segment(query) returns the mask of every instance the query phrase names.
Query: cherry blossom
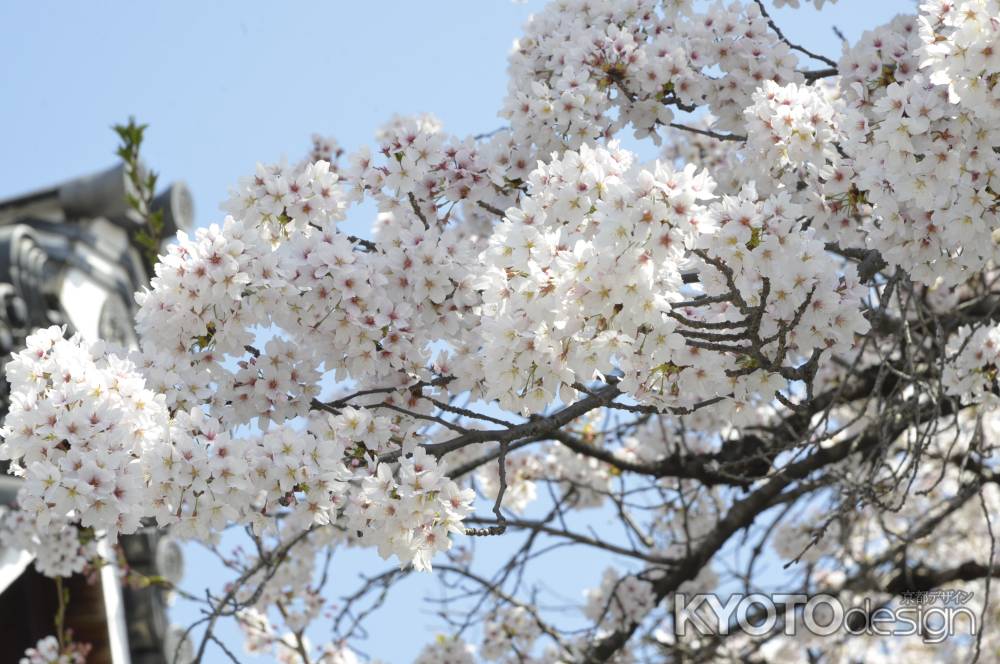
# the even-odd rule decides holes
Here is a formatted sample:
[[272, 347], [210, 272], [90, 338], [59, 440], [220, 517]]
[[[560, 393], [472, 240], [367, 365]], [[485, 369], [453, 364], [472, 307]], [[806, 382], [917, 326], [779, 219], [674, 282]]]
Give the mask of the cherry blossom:
[[[1000, 332], [997, 322], [1000, 65], [1000, 5], [994, 0], [930, 0], [845, 44], [838, 60], [813, 51], [782, 31], [772, 10], [824, 1], [555, 0], [531, 17], [510, 52], [499, 130], [454, 136], [433, 114], [392, 116], [369, 144], [351, 148], [316, 134], [302, 161], [249, 164], [213, 224], [178, 236], [163, 250], [148, 286], [136, 294], [136, 346], [118, 349], [57, 326], [34, 331], [6, 366], [11, 393], [0, 456], [22, 480], [17, 509], [4, 518], [0, 542], [32, 553], [42, 574], [63, 578], [97, 565], [95, 541], [155, 526], [211, 547], [235, 577], [204, 609], [212, 621], [196, 651], [205, 658], [217, 620], [233, 618], [244, 634], [246, 651], [286, 662], [344, 664], [363, 660], [362, 621], [411, 570], [439, 578], [433, 641], [415, 650], [417, 662], [752, 661], [762, 654], [785, 658], [963, 657], [998, 644], [996, 635], [954, 641], [934, 654], [924, 645], [775, 633], [701, 640], [676, 633], [669, 600], [677, 594], [751, 588], [778, 558], [782, 582], [858, 603], [870, 594], [888, 605], [915, 589], [952, 586], [973, 591], [977, 610], [996, 621], [995, 540]], [[530, 573], [529, 561], [586, 547], [605, 572], [585, 593], [562, 593]], [[329, 560], [348, 547], [389, 562], [353, 590], [330, 587]], [[49, 638], [27, 652], [25, 662], [73, 662], [77, 654]], [[249, 546], [230, 553], [219, 549], [225, 531], [245, 533]], [[354, 236], [343, 223], [370, 211], [371, 233]]]

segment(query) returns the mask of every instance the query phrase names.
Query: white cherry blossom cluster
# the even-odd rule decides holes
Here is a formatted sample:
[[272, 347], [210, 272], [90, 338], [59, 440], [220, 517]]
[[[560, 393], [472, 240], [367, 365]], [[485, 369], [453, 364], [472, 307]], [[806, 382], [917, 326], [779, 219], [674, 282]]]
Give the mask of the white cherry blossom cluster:
[[582, 147], [579, 152], [570, 151], [531, 172], [528, 195], [496, 228], [484, 257], [487, 268], [483, 277], [486, 396], [510, 410], [536, 410], [558, 398], [570, 398], [574, 382], [586, 382], [613, 369], [613, 357], [627, 373], [647, 377], [684, 343], [674, 331], [677, 323], [667, 316], [671, 299], [680, 299], [681, 267], [686, 247], [711, 223], [701, 202], [712, 194], [712, 181], [690, 167], [680, 172], [660, 163], [653, 172], [632, 168], [632, 155], [612, 144], [609, 149]]
[[[845, 269], [826, 252], [814, 229], [803, 229], [801, 211], [785, 193], [760, 200], [753, 187], [747, 187], [737, 196], [725, 196], [711, 205], [708, 227], [714, 231], [697, 237], [706, 265], [699, 273], [703, 298], [720, 303], [714, 306], [696, 306], [698, 299], [676, 309], [685, 341], [653, 375], [636, 385], [627, 371], [623, 384], [632, 394], [654, 403], [687, 405], [721, 395], [730, 397], [712, 415], [736, 423], [754, 421], [769, 411], [769, 401], [797, 377], [796, 371], [824, 352], [841, 353], [853, 347], [856, 335], [865, 333], [869, 327], [858, 306], [866, 295], [852, 266]], [[734, 337], [714, 330], [743, 328], [740, 318], [753, 328], [753, 339], [733, 344]], [[748, 311], [757, 308], [750, 322], [744, 317]]]
[[461, 488], [447, 477], [434, 458], [421, 447], [410, 455], [403, 458], [396, 476], [388, 463], [379, 463], [372, 474], [363, 477], [360, 491], [352, 494], [350, 503], [344, 512], [348, 529], [364, 532], [367, 545], [376, 547], [379, 555], [386, 559], [395, 554], [402, 568], [411, 563], [416, 570], [430, 569], [432, 557], [438, 552], [448, 550], [452, 544], [449, 534], [465, 532], [461, 520], [472, 512], [473, 490]]
[[[297, 651], [301, 633], [330, 607], [323, 593], [323, 584], [315, 576], [316, 563], [330, 548], [346, 544], [366, 546], [375, 545], [373, 534], [384, 531], [397, 538], [384, 546], [405, 549], [407, 540], [424, 549], [405, 555], [412, 559], [415, 568], [422, 564], [428, 567], [433, 545], [440, 550], [449, 547], [447, 533], [435, 542], [435, 534], [429, 530], [440, 526], [419, 513], [441, 508], [439, 504], [448, 503], [444, 510], [465, 515], [472, 506], [462, 501], [471, 498], [471, 492], [454, 491], [454, 487], [424, 494], [423, 499], [415, 495], [415, 485], [431, 490], [433, 458], [420, 456], [411, 465], [404, 461], [403, 480], [397, 483], [385, 472], [372, 476], [389, 488], [390, 497], [382, 502], [369, 491], [372, 482], [362, 478], [363, 495], [358, 500], [362, 514], [353, 516], [349, 507], [347, 518], [340, 523], [347, 532], [334, 528], [315, 528], [305, 533], [286, 521], [269, 546], [269, 556], [283, 550], [284, 563], [272, 570], [256, 557], [239, 558], [238, 569], [255, 570], [247, 576], [244, 584], [234, 589], [236, 601], [245, 607], [237, 614], [237, 621], [244, 634], [244, 647], [248, 653], [280, 655], [283, 650]], [[332, 642], [323, 645], [316, 661], [333, 663], [357, 661], [353, 652], [342, 642]], [[463, 641], [442, 638], [428, 649], [427, 657], [442, 656], [455, 657], [457, 662], [463, 662], [462, 653], [468, 650]], [[300, 644], [309, 651], [312, 647], [304, 638]], [[410, 531], [406, 532], [405, 519], [412, 519]], [[386, 469], [390, 465], [382, 463], [377, 468]], [[415, 501], [431, 505], [414, 506]], [[295, 664], [302, 664], [290, 654]]]
[[[281, 512], [285, 526], [294, 530], [330, 524], [343, 516], [347, 530], [360, 534], [360, 544], [377, 547], [383, 558], [396, 554], [403, 566], [411, 562], [420, 569], [427, 569], [434, 554], [451, 547], [450, 533], [462, 532], [461, 519], [471, 512], [472, 491], [462, 489], [442, 474], [434, 459], [421, 449], [401, 459], [397, 467], [389, 463], [371, 463], [373, 453], [386, 448], [393, 429], [383, 417], [373, 418], [362, 412], [348, 409], [336, 416], [315, 416], [307, 432], [286, 426], [276, 427], [257, 437], [233, 439], [212, 420], [194, 411], [187, 415], [179, 414], [172, 432], [176, 443], [167, 456], [157, 459], [151, 481], [157, 518], [181, 535], [209, 538], [228, 522], [246, 523], [263, 532], [273, 526], [273, 517]], [[349, 491], [349, 482], [360, 482], [358, 490]]]
[[458, 637], [450, 637], [439, 635], [436, 640], [425, 647], [414, 661], [414, 664], [475, 664], [474, 651], [473, 647]]
[[[505, 489], [502, 501], [502, 506], [517, 513], [522, 513], [538, 498], [538, 490], [536, 480], [546, 477], [543, 462], [535, 453], [515, 453], [506, 455], [504, 459]], [[496, 463], [479, 467], [476, 474], [479, 492], [488, 499], [495, 500], [500, 490], [499, 468]]]
[[[742, 144], [735, 141], [721, 141], [709, 135], [673, 128], [663, 134], [670, 139], [663, 142], [662, 159], [673, 164], [699, 164], [711, 175], [716, 183], [715, 194], [736, 194], [745, 182], [754, 179], [757, 163], [743, 158], [741, 151]], [[687, 126], [702, 131], [710, 131], [714, 119], [710, 114], [689, 121]]]
[[251, 607], [241, 609], [235, 614], [235, 618], [244, 638], [243, 645], [247, 654], [254, 655], [265, 655], [271, 653], [278, 638], [266, 613], [255, 608]]
[[27, 649], [23, 657], [19, 660], [19, 664], [85, 664], [90, 649], [89, 645], [71, 642], [61, 646], [57, 637], [49, 635], [43, 638], [37, 642], [35, 646]]
[[276, 539], [277, 546], [287, 545], [289, 537], [298, 539], [288, 554], [289, 562], [272, 571], [261, 565], [258, 557], [251, 557], [241, 563], [243, 568], [260, 569], [248, 578], [243, 586], [235, 589], [237, 600], [243, 603], [255, 600], [242, 614], [239, 621], [247, 637], [245, 647], [250, 651], [270, 647], [278, 636], [268, 617], [269, 612], [280, 617], [281, 632], [300, 633], [314, 620], [318, 618], [327, 604], [314, 578], [316, 559], [327, 549], [338, 544], [342, 537], [334, 528], [316, 529], [301, 537], [299, 528], [287, 527]]
[[[263, 415], [277, 422], [302, 415], [314, 393], [319, 358], [331, 378], [358, 380], [379, 385], [412, 383], [415, 376], [429, 380], [432, 344], [449, 337], [453, 348], [472, 348], [478, 323], [479, 294], [472, 287], [471, 270], [477, 255], [476, 241], [462, 225], [439, 223], [434, 208], [422, 210], [380, 192], [384, 185], [364, 181], [386, 177], [382, 168], [371, 166], [351, 174], [361, 191], [379, 198], [387, 207], [376, 227], [376, 242], [362, 242], [339, 233], [331, 223], [284, 224], [280, 242], [274, 242], [265, 221], [243, 210], [247, 218], [228, 219], [224, 226], [200, 230], [192, 239], [182, 235], [158, 267], [151, 289], [141, 294], [138, 324], [144, 348], [137, 361], [149, 370], [151, 380], [165, 392], [171, 409], [186, 409], [209, 400], [229, 427]], [[469, 154], [448, 144], [430, 120], [410, 123], [401, 119], [383, 135], [390, 163], [399, 164], [410, 151], [421, 166], [436, 153], [426, 173], [438, 177], [444, 170], [459, 178], [451, 184], [465, 189], [457, 169], [480, 178], [486, 170], [472, 143]], [[279, 325], [296, 357], [280, 367], [282, 375], [263, 375], [282, 352], [256, 351], [252, 346], [256, 329]], [[345, 195], [342, 183], [332, 183], [338, 200]], [[239, 369], [233, 372], [226, 358], [236, 358]], [[279, 167], [261, 167], [264, 173], [281, 173]]]
[[853, 45], [845, 44], [843, 53], [837, 67], [842, 81], [840, 87], [847, 99], [867, 98], [871, 94], [876, 94], [893, 82], [905, 82], [917, 72], [920, 63], [917, 52], [921, 45], [916, 17], [912, 15], [898, 15], [888, 23], [871, 30], [866, 30]]
[[[961, 493], [968, 480], [969, 474], [953, 464], [929, 464], [916, 470], [914, 477], [914, 487], [918, 493], [898, 511], [882, 517], [873, 510], [866, 510], [862, 520], [851, 529], [845, 543], [856, 560], [864, 560], [866, 556], [877, 556], [900, 541], [900, 534], [911, 530], [942, 503]], [[934, 531], [941, 545], [920, 547], [912, 555], [915, 563], [932, 567], [944, 567], [955, 562], [955, 552], [968, 547], [976, 551], [990, 546], [991, 535], [979, 520], [984, 510], [994, 511], [1000, 508], [1000, 494], [994, 485], [983, 487], [982, 504], [964, 502], [954, 515]], [[1000, 417], [996, 398], [986, 399], [982, 409], [962, 411], [958, 419], [957, 435], [938, 437], [928, 445], [928, 453], [936, 455], [967, 454], [981, 444], [984, 435], [990, 448], [994, 448]], [[881, 481], [899, 468], [906, 454], [900, 449], [908, 443], [904, 440], [893, 450], [894, 463], [885, 467], [875, 481]]]
[[[291, 633], [285, 633], [275, 644], [273, 655], [277, 664], [303, 664], [306, 660], [318, 664], [359, 664], [361, 660], [351, 649], [344, 645], [331, 642], [327, 642], [316, 652], [311, 641], [308, 636]], [[307, 660], [300, 654], [300, 648], [308, 652], [314, 652], [313, 658]], [[380, 664], [379, 660], [369, 660], [374, 664]]]
[[[892, 219], [876, 218], [870, 197], [859, 182], [856, 153], [849, 145], [859, 136], [866, 136], [874, 119], [871, 112], [873, 106], [891, 84], [907, 82], [918, 70], [919, 61], [915, 53], [920, 45], [915, 16], [899, 15], [883, 26], [867, 31], [852, 45], [846, 44], [837, 68], [840, 76], [835, 85], [823, 85], [823, 96], [836, 101], [837, 144], [831, 146], [841, 158], [828, 166], [830, 171], [823, 181], [810, 180], [796, 198], [813, 218], [813, 226], [827, 239], [843, 247], [864, 248], [869, 246], [869, 233], [880, 239], [874, 248], [881, 250], [892, 249], [896, 240], [893, 235], [898, 227]], [[766, 192], [768, 184], [765, 178], [757, 177], [757, 184]], [[873, 167], [870, 174], [876, 178], [880, 175]], [[821, 80], [812, 85], [820, 86]]]
[[[320, 650], [315, 660], [316, 664], [360, 664], [363, 660], [349, 647], [344, 643], [327, 642]], [[378, 660], [370, 659], [366, 661], [375, 664], [383, 664]], [[294, 664], [298, 664], [297, 660]]]
[[[473, 309], [480, 296], [472, 289], [470, 270], [477, 252], [475, 238], [464, 225], [439, 220], [435, 199], [458, 201], [469, 199], [474, 189], [479, 199], [495, 202], [505, 200], [489, 182], [489, 159], [480, 155], [480, 145], [472, 141], [459, 145], [439, 131], [438, 123], [428, 118], [400, 118], [382, 132], [384, 162], [356, 154], [341, 195], [373, 196], [383, 210], [375, 227], [375, 241], [359, 241], [338, 232], [331, 224], [286, 229], [283, 243], [271, 249], [256, 243], [251, 253], [266, 266], [258, 281], [255, 274], [241, 299], [229, 306], [234, 324], [244, 331], [253, 325], [280, 325], [305, 353], [322, 357], [333, 378], [348, 378], [382, 385], [396, 380], [404, 384], [415, 374], [425, 378], [431, 357], [430, 343], [475, 329], [479, 319]], [[212, 345], [212, 350], [238, 354], [241, 347]], [[465, 207], [467, 213], [486, 214], [475, 205]]]
[[864, 119], [849, 124], [846, 151], [854, 157], [853, 168], [857, 174], [852, 178], [865, 203], [873, 206], [873, 215], [865, 227], [869, 245], [879, 250], [888, 262], [908, 270], [914, 279], [928, 285], [956, 285], [999, 258], [1000, 252], [993, 233], [998, 223], [993, 191], [1000, 162], [993, 148], [1000, 143], [996, 130], [981, 125], [965, 111], [948, 102], [946, 88], [931, 84], [922, 73], [902, 83], [891, 83], [874, 100]]
[[340, 167], [338, 163], [345, 153], [345, 149], [340, 145], [338, 140], [332, 136], [325, 136], [318, 134], [313, 134], [311, 137], [312, 145], [304, 161], [299, 167], [303, 167], [323, 161], [329, 164], [329, 170], [334, 174], [339, 176]]
[[[315, 649], [306, 635], [297, 636], [295, 632], [290, 631], [279, 635], [275, 630], [266, 613], [253, 609], [241, 609], [236, 615], [236, 620], [244, 637], [244, 650], [251, 655], [272, 657], [283, 664], [303, 664], [306, 660], [301, 656], [300, 648], [306, 652], [310, 662], [317, 664], [358, 664], [361, 660], [346, 644], [330, 641]], [[374, 664], [378, 664], [378, 660], [367, 660]]]
[[[152, 343], [147, 342], [145, 351], [135, 350], [129, 354], [129, 358], [144, 376], [149, 389], [158, 394], [164, 395], [166, 405], [170, 412], [190, 410], [215, 401], [218, 393], [215, 382], [220, 374], [219, 367], [211, 353], [202, 353], [197, 351], [192, 355], [181, 350], [179, 346], [167, 349], [156, 349]], [[170, 317], [168, 313], [163, 313], [164, 318]]]
[[541, 634], [541, 630], [536, 620], [528, 609], [522, 606], [503, 607], [483, 624], [483, 642], [479, 650], [480, 657], [485, 661], [513, 664], [524, 660], [520, 653], [531, 653], [535, 643]]
[[803, 228], [802, 209], [784, 193], [759, 200], [754, 187], [747, 187], [737, 196], [725, 196], [712, 207], [717, 233], [702, 236], [701, 243], [718, 262], [714, 273], [706, 274], [705, 293], [711, 296], [730, 288], [730, 278], [746, 304], [759, 304], [764, 299], [764, 310], [759, 322], [762, 338], [771, 341], [762, 345], [768, 358], [776, 361], [786, 350], [804, 359], [816, 351], [845, 352], [853, 346], [856, 335], [864, 334], [870, 328], [859, 309], [868, 291], [859, 283], [854, 266], [841, 267], [812, 228]]
[[1000, 3], [995, 0], [930, 0], [922, 4], [919, 28], [922, 47], [918, 52], [921, 58], [920, 66], [930, 70], [930, 83], [947, 86], [950, 99], [973, 114], [981, 122], [995, 126], [1000, 117], [1000, 88], [997, 84], [1000, 77]]
[[[705, 205], [714, 183], [689, 168], [680, 173], [659, 163], [652, 172], [632, 167], [630, 154], [613, 146], [609, 149], [571, 151], [532, 172], [528, 194], [497, 228], [485, 255], [483, 336], [487, 349], [482, 365], [490, 390], [485, 394], [510, 410], [532, 411], [574, 392], [572, 386], [616, 369], [625, 373], [621, 384], [632, 396], [666, 405], [686, 405], [728, 394], [742, 402], [758, 391], [766, 397], [785, 386], [782, 376], [753, 371], [758, 366], [778, 375], [786, 359], [797, 365], [815, 353], [846, 351], [868, 327], [858, 308], [866, 294], [852, 267], [841, 269], [812, 229], [802, 229], [800, 208], [784, 193], [760, 201], [753, 187]], [[763, 302], [763, 311], [756, 318], [758, 354], [745, 356], [744, 371], [737, 371], [740, 345], [713, 343], [728, 337], [699, 329], [739, 328], [735, 320]], [[686, 306], [676, 313], [672, 304], [686, 298], [680, 268], [699, 264], [689, 254], [699, 250], [702, 293], [718, 306]]]
[[758, 162], [768, 165], [772, 178], [794, 189], [799, 181], [811, 182], [830, 179], [839, 160], [835, 143], [840, 137], [838, 126], [838, 112], [825, 94], [825, 89], [817, 86], [789, 84], [782, 86], [768, 79], [754, 94], [752, 106], [746, 109], [747, 150], [753, 151]]
[[0, 545], [9, 549], [25, 551], [33, 556], [35, 569], [41, 574], [50, 578], [61, 577], [69, 577], [83, 572], [98, 556], [95, 537], [85, 535], [77, 528], [64, 520], [54, 520], [43, 528], [22, 510], [0, 508]]
[[[880, 251], [887, 262], [908, 271], [913, 279], [928, 285], [952, 286], [963, 282], [1000, 258], [994, 231], [997, 227], [996, 173], [1000, 172], [1000, 160], [995, 149], [1000, 143], [983, 89], [989, 88], [990, 66], [985, 58], [973, 54], [991, 51], [991, 25], [987, 7], [972, 2], [963, 12], [969, 16], [968, 25], [956, 17], [959, 3], [930, 2], [922, 4], [919, 31], [912, 19], [899, 17], [888, 25], [866, 35], [841, 61], [848, 112], [842, 124], [845, 136], [842, 148], [849, 158], [836, 179], [851, 185], [830, 193], [862, 220], [866, 245]], [[975, 78], [963, 83], [970, 74], [959, 61], [975, 61]], [[957, 89], [966, 90], [973, 105], [964, 102]], [[965, 27], [955, 30], [956, 20]]]
[[[136, 318], [136, 327], [147, 352], [167, 352], [188, 356], [191, 363], [210, 365], [224, 354], [242, 355], [246, 346], [254, 341], [248, 327], [267, 323], [266, 308], [261, 298], [278, 297], [281, 284], [277, 269], [277, 256], [253, 226], [229, 216], [222, 226], [214, 225], [198, 229], [191, 238], [182, 231], [178, 233], [178, 243], [171, 245], [156, 267], [150, 288], [135, 295], [139, 308]], [[210, 348], [215, 354], [205, 358], [205, 351]]]
[[[343, 219], [346, 207], [345, 197], [336, 172], [331, 171], [330, 161], [307, 161], [293, 169], [284, 164], [258, 165], [254, 176], [241, 178], [236, 188], [231, 191], [231, 198], [222, 206], [226, 212], [250, 226], [256, 226], [266, 240], [278, 241], [290, 234], [309, 226], [328, 227]], [[334, 145], [326, 146], [321, 139], [313, 146], [316, 151], [336, 151]]]
[[[758, 3], [723, 2], [717, 1], [712, 3], [704, 14], [696, 14], [687, 22], [682, 24], [678, 34], [686, 41], [685, 54], [698, 68], [706, 90], [706, 99], [709, 110], [716, 117], [715, 128], [742, 133], [744, 125], [744, 110], [751, 105], [753, 91], [765, 81], [772, 81], [779, 85], [803, 82], [803, 76], [797, 69], [799, 62], [796, 53], [772, 30]], [[721, 70], [722, 76], [715, 74], [714, 68]]]
[[134, 532], [148, 513], [142, 458], [151, 451], [161, 449], [166, 438], [167, 414], [163, 396], [149, 390], [133, 364], [106, 349], [103, 343], [88, 344], [78, 335], [64, 340], [62, 328], [52, 327], [36, 332], [27, 339], [27, 347], [6, 364], [6, 375], [16, 393], [4, 424], [0, 458], [9, 459], [25, 481], [19, 492], [19, 506], [42, 528], [68, 518], [88, 527], [114, 534]]
[[[177, 412], [170, 419], [162, 398], [147, 390], [133, 365], [77, 338], [63, 339], [61, 328], [48, 328], [28, 338], [28, 345], [8, 366], [6, 373], [21, 397], [12, 406], [4, 431], [3, 455], [17, 464], [26, 480], [18, 498], [24, 512], [42, 528], [70, 520], [108, 533], [134, 532], [142, 518], [153, 515], [161, 526], [171, 526], [177, 535], [213, 541], [230, 522], [251, 525], [260, 533], [273, 525], [272, 518], [282, 512], [286, 527], [303, 529], [337, 520], [344, 507], [351, 529], [375, 535], [367, 539], [385, 555], [398, 554], [402, 562], [427, 568], [434, 553], [450, 547], [449, 533], [461, 531], [461, 519], [471, 511], [472, 493], [449, 480], [422, 448], [406, 456], [397, 465], [382, 462], [369, 469], [370, 455], [386, 449], [393, 430], [387, 419], [348, 409], [336, 415], [315, 415], [308, 431], [284, 423], [254, 436], [235, 438], [219, 419], [200, 409]], [[348, 500], [348, 480], [358, 479], [363, 487]], [[289, 350], [276, 342], [270, 349], [274, 355]]]
[[[540, 14], [533, 15], [525, 27], [525, 34], [515, 42], [509, 61], [508, 94], [500, 114], [511, 123], [513, 137], [519, 145], [536, 146], [541, 156], [566, 147], [574, 148], [612, 133], [615, 129], [606, 114], [613, 108], [612, 94], [625, 85], [631, 69], [644, 56], [636, 46], [646, 38], [635, 38], [641, 24], [636, 18], [641, 2], [614, 3], [602, 1], [597, 3], [570, 2], [549, 4]], [[670, 109], [663, 106], [656, 116], [668, 123], [672, 117]], [[566, 39], [571, 34], [582, 39]]]
[[586, 603], [583, 613], [596, 624], [612, 631], [641, 621], [653, 608], [656, 602], [652, 583], [632, 575], [621, 576], [618, 571], [609, 567], [603, 573], [600, 587], [585, 591]]
[[329, 523], [344, 504], [347, 487], [345, 483], [351, 476], [344, 464], [343, 452], [348, 442], [342, 438], [322, 439], [287, 425], [273, 428], [258, 436], [235, 438], [215, 419], [198, 410], [177, 414], [170, 429], [170, 444], [154, 451], [148, 460], [152, 506], [158, 523], [171, 526], [179, 536], [213, 540], [221, 528], [230, 522], [245, 523], [263, 531], [272, 525], [271, 518], [281, 511], [289, 525], [301, 528]]
[[329, 232], [297, 236], [278, 249], [295, 307], [279, 306], [272, 319], [297, 339], [303, 351], [325, 358], [325, 368], [339, 379], [350, 379], [381, 386], [399, 379], [407, 383], [414, 374], [428, 381], [433, 342], [472, 330], [479, 319], [471, 307], [479, 301], [479, 295], [472, 289], [469, 268], [475, 254], [458, 229], [425, 228], [417, 217], [403, 209], [385, 215], [376, 235], [378, 249], [359, 252], [344, 235]]
[[658, 3], [651, 0], [554, 2], [531, 18], [510, 57], [508, 97], [500, 114], [510, 120], [514, 137], [522, 145], [536, 144], [540, 156], [611, 136], [630, 124], [639, 138], [649, 136], [659, 143], [659, 129], [674, 120], [674, 108], [687, 111], [706, 104], [715, 116], [717, 128], [736, 130], [742, 126], [742, 112], [750, 103], [749, 94], [763, 81], [792, 82], [801, 80], [795, 54], [771, 29], [755, 3], [713, 3], [700, 13], [690, 1]]
[[304, 349], [284, 339], [273, 338], [267, 342], [264, 351], [240, 363], [240, 367], [233, 377], [231, 387], [227, 385], [234, 397], [232, 401], [236, 422], [247, 422], [256, 417], [262, 421], [269, 420], [279, 423], [308, 414], [312, 399], [319, 394], [319, 382], [321, 374], [318, 368], [319, 362], [308, 347]]
[[948, 360], [945, 364], [942, 375], [942, 382], [948, 393], [959, 397], [968, 402], [982, 401], [994, 405], [998, 403], [997, 399], [998, 371], [1000, 371], [1000, 327], [992, 324], [973, 329], [968, 326], [961, 327], [949, 340], [947, 347]]
[[[266, 414], [278, 422], [302, 414], [295, 408], [307, 407], [312, 387], [306, 383], [318, 368], [312, 357], [321, 357], [332, 377], [374, 381], [408, 380], [413, 373], [426, 375], [431, 343], [447, 335], [474, 328], [477, 319], [471, 309], [479, 297], [471, 288], [468, 270], [474, 254], [459, 229], [425, 228], [412, 212], [401, 209], [397, 220], [379, 225], [377, 250], [359, 251], [357, 244], [335, 230], [307, 227], [298, 232], [289, 231], [283, 242], [275, 247], [258, 236], [258, 228], [230, 218], [222, 229], [214, 226], [190, 239], [182, 236], [157, 269], [151, 290], [141, 294], [138, 325], [155, 383], [166, 387], [170, 405], [191, 406], [215, 383], [213, 399], [218, 407], [235, 404], [226, 414], [227, 424]], [[279, 324], [294, 340], [296, 361], [281, 367], [287, 381], [275, 376], [259, 380], [265, 358], [248, 356], [245, 351], [254, 341], [253, 327]], [[243, 357], [241, 370], [233, 375], [223, 363], [225, 356]], [[269, 363], [282, 354], [264, 352]]]
[[[600, 507], [604, 502], [606, 496], [611, 489], [611, 481], [613, 477], [612, 467], [606, 463], [585, 454], [581, 454], [561, 445], [551, 446], [543, 461], [545, 470], [543, 477], [558, 482], [561, 495], [573, 494], [572, 506], [577, 509]], [[599, 445], [600, 441], [595, 440], [585, 435], [583, 439], [584, 444]]]
[[460, 204], [467, 221], [482, 220], [487, 214], [477, 206], [480, 202], [503, 208], [511, 201], [508, 189], [516, 186], [533, 165], [531, 154], [520, 149], [508, 131], [501, 131], [483, 140], [463, 139], [446, 134], [437, 119], [429, 115], [397, 116], [377, 133], [378, 151], [373, 154], [366, 147], [351, 156], [351, 168], [344, 174], [350, 185], [349, 196], [358, 199], [367, 194], [376, 199], [382, 212], [396, 212], [400, 207], [408, 214], [416, 214], [424, 225], [438, 226], [439, 206]]

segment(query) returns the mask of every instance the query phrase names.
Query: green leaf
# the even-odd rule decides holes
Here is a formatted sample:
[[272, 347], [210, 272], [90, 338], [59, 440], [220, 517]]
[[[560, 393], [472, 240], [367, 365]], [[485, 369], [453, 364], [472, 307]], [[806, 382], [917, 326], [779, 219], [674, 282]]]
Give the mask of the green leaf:
[[118, 136], [121, 142], [114, 153], [124, 162], [126, 173], [136, 193], [126, 193], [126, 201], [129, 207], [139, 215], [144, 223], [144, 227], [135, 234], [135, 242], [145, 250], [144, 255], [147, 266], [151, 271], [157, 260], [164, 225], [162, 211], [152, 211], [152, 202], [159, 175], [152, 170], [142, 175], [139, 166], [140, 149], [148, 124], [138, 124], [131, 115], [126, 124], [113, 125], [112, 129]]

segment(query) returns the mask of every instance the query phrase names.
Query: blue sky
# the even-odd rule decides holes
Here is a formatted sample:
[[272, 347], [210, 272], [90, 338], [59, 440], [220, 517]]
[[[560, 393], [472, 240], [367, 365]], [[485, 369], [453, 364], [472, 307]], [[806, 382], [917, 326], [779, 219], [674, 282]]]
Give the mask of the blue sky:
[[[195, 198], [197, 225], [221, 221], [219, 206], [238, 177], [252, 172], [256, 162], [303, 156], [313, 132], [336, 136], [348, 151], [370, 142], [375, 130], [394, 113], [432, 112], [442, 120], [447, 131], [461, 135], [491, 130], [501, 125], [496, 113], [506, 90], [505, 57], [524, 20], [544, 2], [513, 3], [508, 0], [384, 2], [202, 0], [162, 3], [37, 1], [0, 3], [0, 199], [114, 165], [115, 137], [108, 127], [133, 115], [150, 126], [144, 152], [147, 163], [162, 174], [162, 181], [186, 179]], [[913, 0], [842, 0], [821, 12], [808, 8], [772, 12], [790, 39], [837, 59], [842, 49], [830, 26], [837, 25], [849, 39], [901, 12], [913, 11]], [[433, 638], [434, 621], [420, 601], [432, 589], [426, 577], [405, 582], [387, 608], [375, 616], [373, 638], [364, 649], [390, 662], [410, 662], [420, 645]], [[188, 546], [186, 586], [193, 591], [218, 581], [218, 567], [199, 547]], [[337, 578], [350, 579], [362, 568], [370, 574], [389, 567], [369, 553], [352, 552], [337, 560]], [[604, 564], [575, 552], [572, 561], [596, 581]], [[349, 221], [350, 232], [364, 235], [371, 221], [364, 208]], [[195, 617], [190, 608], [179, 606], [172, 619], [183, 625]], [[239, 639], [230, 626], [221, 635], [238, 651]], [[541, 570], [557, 580], [564, 568], [551, 564]]]

